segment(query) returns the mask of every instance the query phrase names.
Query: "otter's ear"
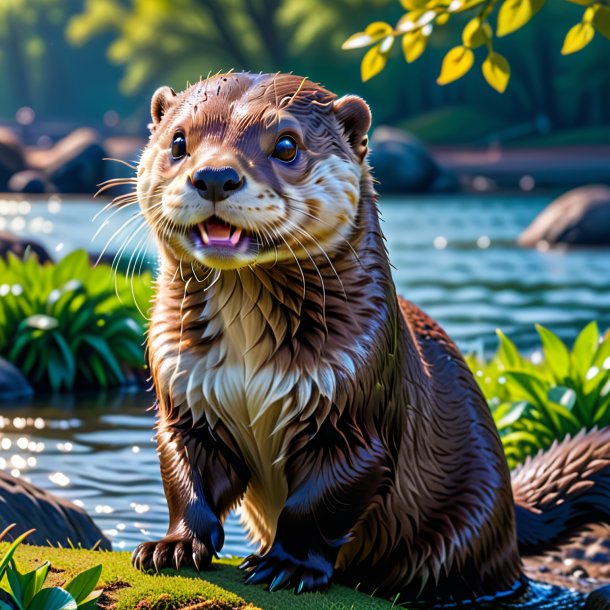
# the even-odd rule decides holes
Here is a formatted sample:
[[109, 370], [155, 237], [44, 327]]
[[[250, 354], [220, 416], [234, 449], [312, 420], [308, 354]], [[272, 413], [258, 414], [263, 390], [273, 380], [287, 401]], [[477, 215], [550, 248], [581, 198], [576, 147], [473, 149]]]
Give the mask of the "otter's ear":
[[176, 93], [172, 88], [165, 86], [156, 90], [151, 101], [151, 114], [153, 121], [152, 128], [156, 127], [159, 123], [168, 109], [172, 106]]
[[337, 100], [334, 104], [334, 111], [341, 125], [343, 126], [344, 132], [358, 159], [362, 162], [366, 156], [368, 151], [368, 138], [367, 134], [371, 124], [371, 113], [368, 105], [362, 98], [352, 95], [347, 95]]

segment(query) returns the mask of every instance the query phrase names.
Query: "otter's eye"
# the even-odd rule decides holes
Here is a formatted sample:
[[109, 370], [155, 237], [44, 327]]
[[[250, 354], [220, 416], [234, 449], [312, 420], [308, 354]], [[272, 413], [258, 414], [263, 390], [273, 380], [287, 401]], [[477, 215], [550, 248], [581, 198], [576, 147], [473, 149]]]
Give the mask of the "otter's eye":
[[186, 144], [186, 140], [184, 134], [180, 133], [176, 133], [173, 139], [171, 149], [172, 159], [177, 160], [183, 157], [187, 154]]
[[272, 156], [286, 163], [292, 162], [296, 158], [298, 151], [298, 146], [295, 140], [290, 136], [281, 136], [276, 143]]

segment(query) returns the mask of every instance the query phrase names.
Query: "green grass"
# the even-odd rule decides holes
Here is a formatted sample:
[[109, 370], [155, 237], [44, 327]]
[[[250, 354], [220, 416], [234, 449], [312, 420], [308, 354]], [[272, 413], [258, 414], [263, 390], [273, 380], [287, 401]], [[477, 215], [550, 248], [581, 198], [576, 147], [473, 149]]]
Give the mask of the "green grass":
[[[14, 556], [21, 570], [32, 569], [48, 559], [52, 566], [46, 586], [61, 586], [86, 568], [102, 563], [103, 568], [99, 586], [105, 590], [100, 601], [103, 607], [119, 610], [172, 610], [182, 608], [202, 608], [218, 610], [236, 609], [289, 610], [380, 610], [392, 608], [391, 603], [334, 584], [327, 593], [304, 594], [297, 596], [287, 591], [267, 592], [262, 585], [243, 585], [243, 573], [238, 569], [239, 559], [224, 559], [215, 563], [212, 570], [200, 573], [184, 569], [178, 574], [172, 570], [164, 570], [161, 575], [145, 574], [134, 569], [131, 565], [129, 552], [106, 552], [40, 547], [21, 545]], [[0, 545], [0, 553], [5, 552], [9, 545], [4, 543]]]

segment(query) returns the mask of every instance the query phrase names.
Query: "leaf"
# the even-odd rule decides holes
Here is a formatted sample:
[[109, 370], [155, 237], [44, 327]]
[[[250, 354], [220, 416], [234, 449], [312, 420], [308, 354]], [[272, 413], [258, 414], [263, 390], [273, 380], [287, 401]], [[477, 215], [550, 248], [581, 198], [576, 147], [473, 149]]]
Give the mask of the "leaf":
[[[550, 389], [548, 393], [548, 399], [552, 402], [556, 403], [564, 407], [569, 411], [571, 411], [576, 403], [577, 396], [573, 389], [565, 387], [557, 386]], [[577, 419], [575, 424], [578, 424]]]
[[448, 8], [451, 13], [459, 13], [467, 11], [485, 2], [485, 0], [457, 0], [455, 4], [452, 2]]
[[574, 343], [571, 355], [573, 370], [583, 382], [586, 378], [586, 376], [596, 356], [597, 351], [599, 347], [599, 329], [596, 321], [592, 321], [580, 332]]
[[495, 330], [499, 340], [499, 348], [496, 356], [503, 369], [523, 369], [523, 360], [518, 351], [515, 345], [500, 329]]
[[94, 590], [101, 576], [102, 570], [102, 565], [98, 564], [82, 572], [72, 579], [68, 584], [64, 585], [64, 589], [71, 594], [78, 604], [86, 600], [86, 599]]
[[[13, 556], [15, 552], [23, 540], [33, 532], [36, 530], [34, 529], [30, 529], [22, 534], [11, 543], [9, 547], [5, 552], [4, 555], [0, 561], [0, 580], [5, 572], [7, 567]], [[3, 534], [6, 534], [8, 528], [4, 530]]]
[[444, 57], [440, 74], [437, 80], [437, 84], [444, 85], [453, 82], [466, 74], [471, 68], [474, 62], [474, 55], [471, 49], [461, 46], [457, 46], [450, 50]]
[[[517, 420], [519, 420], [526, 410], [528, 406], [528, 401], [516, 401], [518, 402], [506, 403], [503, 406], [502, 415], [499, 419], [495, 419], [498, 430], [501, 431], [512, 426]], [[496, 417], [496, 413], [494, 413], [494, 418]]]
[[595, 33], [595, 29], [591, 23], [578, 23], [569, 30], [566, 36], [561, 52], [564, 55], [572, 54], [581, 50], [589, 44], [593, 38]]
[[26, 592], [33, 580], [33, 574], [29, 575], [30, 574], [22, 575], [10, 565], [5, 572], [9, 587], [9, 592], [19, 610], [23, 610], [28, 605], [25, 601]]
[[405, 58], [408, 63], [411, 63], [415, 61], [422, 55], [426, 48], [428, 39], [419, 29], [418, 31], [406, 33], [402, 38], [402, 47]]
[[547, 394], [548, 392], [546, 384], [539, 378], [529, 373], [513, 371], [510, 371], [505, 374], [507, 379], [507, 383], [510, 383], [513, 394], [516, 399], [523, 399], [528, 401], [538, 409], [544, 410], [547, 402]]
[[364, 57], [361, 64], [361, 77], [363, 82], [368, 81], [382, 71], [387, 62], [387, 55], [380, 51], [380, 45], [376, 45], [367, 52]]
[[491, 27], [487, 22], [483, 21], [483, 23], [479, 17], [475, 17], [465, 26], [462, 34], [462, 38], [464, 45], [470, 48], [477, 48], [483, 45], [491, 39], [492, 33]]
[[[32, 597], [38, 593], [41, 590], [46, 578], [51, 565], [49, 561], [46, 561], [40, 566], [35, 570], [35, 574], [34, 583], [32, 590]], [[27, 600], [29, 604], [31, 598]]]
[[542, 8], [545, 0], [505, 0], [500, 8], [498, 15], [496, 33], [498, 37], [503, 37], [521, 28], [528, 23], [533, 16]]
[[606, 38], [610, 39], [610, 7], [598, 5], [597, 10], [593, 19], [593, 24], [596, 30], [600, 33]]
[[399, 0], [404, 9], [408, 11], [411, 11], [424, 8], [428, 0]]
[[27, 317], [25, 321], [27, 326], [41, 330], [50, 330], [58, 327], [58, 323], [54, 317], [42, 314], [38, 314]]
[[77, 610], [77, 604], [72, 595], [66, 591], [58, 587], [44, 588], [33, 598], [27, 610]]
[[510, 67], [508, 61], [501, 55], [492, 51], [483, 63], [482, 68], [482, 72], [486, 80], [490, 86], [500, 93], [502, 93], [506, 90], [510, 77]]
[[545, 363], [552, 373], [554, 378], [557, 383], [562, 383], [565, 378], [569, 376], [570, 368], [570, 356], [567, 348], [561, 339], [552, 332], [537, 323], [536, 328], [541, 340], [545, 359]]
[[367, 26], [364, 32], [359, 32], [349, 37], [342, 45], [342, 50], [347, 50], [365, 47], [379, 41], [392, 33], [393, 29], [390, 24], [383, 22], [373, 22]]

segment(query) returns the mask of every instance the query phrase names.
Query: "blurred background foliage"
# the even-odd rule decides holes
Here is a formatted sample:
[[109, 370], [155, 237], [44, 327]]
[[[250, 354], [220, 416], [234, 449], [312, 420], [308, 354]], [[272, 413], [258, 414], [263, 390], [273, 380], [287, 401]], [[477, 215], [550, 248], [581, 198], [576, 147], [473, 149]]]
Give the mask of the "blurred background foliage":
[[[341, 43], [372, 21], [381, 20], [394, 23], [405, 11], [396, 0], [121, 0], [4, 0], [0, 6], [0, 87], [7, 93], [0, 98], [0, 120], [11, 121], [20, 107], [33, 107], [38, 119], [101, 125], [107, 110], [119, 112], [121, 132], [143, 133], [148, 116], [148, 99], [155, 87], [166, 83], [180, 89], [188, 81], [218, 70], [289, 71], [307, 75], [340, 93], [350, 91], [364, 96], [372, 104], [377, 122], [398, 125], [413, 131], [431, 143], [487, 143], [489, 131], [502, 141], [533, 139], [541, 144], [604, 143], [610, 134], [610, 79], [608, 41], [599, 36], [581, 52], [565, 57], [560, 54], [566, 31], [583, 16], [581, 6], [556, 1], [547, 3], [536, 19], [511, 36], [498, 40], [494, 48], [509, 59], [512, 69], [511, 85], [503, 96], [485, 86], [480, 71], [473, 71], [457, 82], [440, 88], [436, 83], [443, 56], [459, 39], [468, 16], [457, 17], [433, 35], [426, 53], [413, 65], [391, 60], [383, 72], [371, 82], [361, 83], [358, 54], [341, 52]], [[390, 53], [400, 57], [399, 44]]]

